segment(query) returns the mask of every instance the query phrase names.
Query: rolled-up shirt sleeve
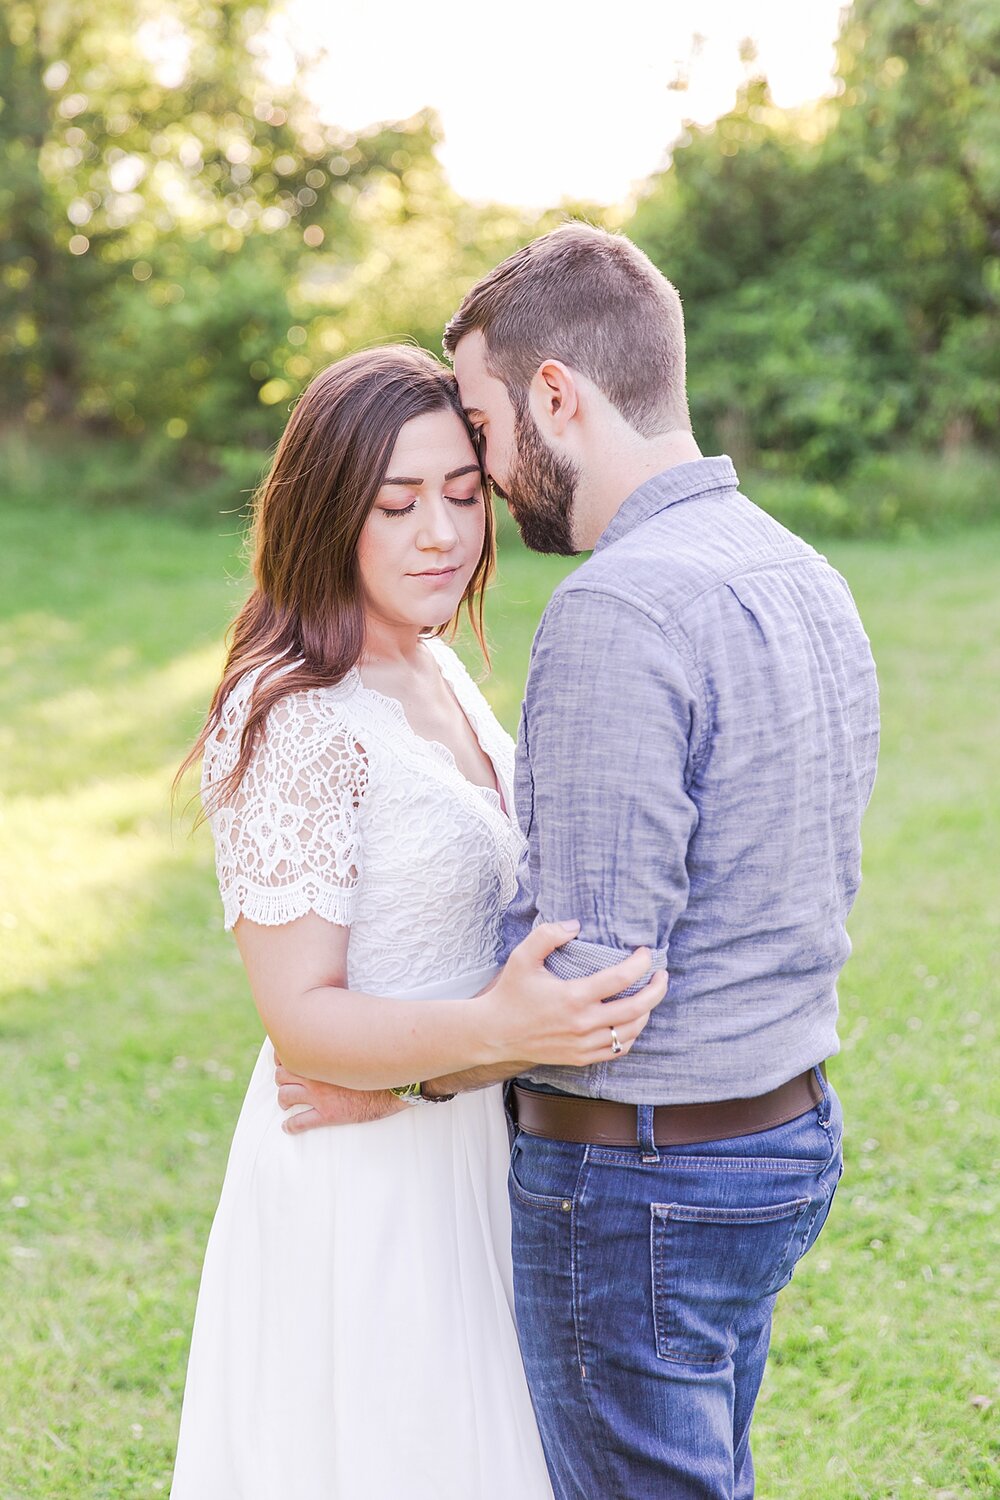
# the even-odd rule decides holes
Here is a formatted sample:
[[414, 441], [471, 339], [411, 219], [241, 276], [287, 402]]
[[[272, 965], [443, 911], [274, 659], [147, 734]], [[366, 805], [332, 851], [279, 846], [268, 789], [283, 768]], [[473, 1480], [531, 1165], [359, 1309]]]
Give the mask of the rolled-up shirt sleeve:
[[575, 587], [556, 595], [546, 612], [534, 644], [519, 738], [517, 811], [528, 842], [517, 893], [505, 930], [505, 952], [537, 922], [577, 918], [582, 925], [579, 938], [553, 953], [548, 967], [562, 979], [592, 974], [645, 945], [651, 949], [653, 968], [667, 967], [670, 932], [688, 900], [687, 850], [699, 816], [689, 791], [698, 749], [700, 715], [693, 668], [662, 623], [631, 601], [605, 589]]

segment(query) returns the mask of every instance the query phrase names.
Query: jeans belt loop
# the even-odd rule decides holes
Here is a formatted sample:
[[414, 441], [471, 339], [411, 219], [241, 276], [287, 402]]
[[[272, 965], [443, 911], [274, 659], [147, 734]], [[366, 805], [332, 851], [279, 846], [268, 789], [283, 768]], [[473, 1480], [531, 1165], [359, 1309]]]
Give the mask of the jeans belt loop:
[[637, 1110], [637, 1140], [642, 1153], [642, 1163], [653, 1164], [659, 1163], [659, 1155], [654, 1136], [654, 1107], [650, 1105], [638, 1105]]

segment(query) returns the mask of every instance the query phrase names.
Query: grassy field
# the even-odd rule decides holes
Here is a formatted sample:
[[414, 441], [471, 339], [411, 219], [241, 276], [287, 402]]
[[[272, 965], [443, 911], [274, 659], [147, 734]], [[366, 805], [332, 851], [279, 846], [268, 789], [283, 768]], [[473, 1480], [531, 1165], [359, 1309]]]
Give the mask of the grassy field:
[[[222, 935], [207, 834], [169, 817], [168, 783], [214, 682], [223, 628], [240, 594], [237, 538], [139, 512], [91, 514], [53, 504], [0, 510], [0, 1034], [4, 1058], [0, 1168], [0, 1500], [121, 1500], [166, 1494], [199, 1264], [236, 1114], [261, 1033], [231, 943]], [[772, 1356], [755, 1430], [761, 1500], [993, 1496], [998, 1492], [995, 1246], [1000, 1148], [989, 1063], [996, 1039], [998, 781], [1000, 642], [997, 597], [1000, 531], [983, 530], [931, 541], [841, 542], [828, 549], [853, 586], [872, 638], [883, 682], [885, 749], [866, 833], [866, 880], [851, 927], [856, 949], [842, 986], [844, 1052], [831, 1069], [848, 1117], [848, 1169], [827, 1232], [780, 1301]], [[514, 725], [532, 628], [563, 565], [509, 551], [493, 601], [494, 676], [487, 689], [505, 722]]]

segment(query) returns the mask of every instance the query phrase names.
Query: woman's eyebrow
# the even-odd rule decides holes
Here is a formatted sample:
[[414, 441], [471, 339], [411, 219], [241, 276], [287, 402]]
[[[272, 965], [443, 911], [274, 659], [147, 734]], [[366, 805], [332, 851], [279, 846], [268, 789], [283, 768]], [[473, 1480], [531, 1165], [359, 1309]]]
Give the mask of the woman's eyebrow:
[[[383, 485], [398, 485], [418, 487], [425, 482], [422, 478], [392, 476], [394, 477], [386, 477], [383, 481]], [[467, 474], [480, 472], [478, 464], [470, 464], [447, 473], [444, 477], [446, 482]]]

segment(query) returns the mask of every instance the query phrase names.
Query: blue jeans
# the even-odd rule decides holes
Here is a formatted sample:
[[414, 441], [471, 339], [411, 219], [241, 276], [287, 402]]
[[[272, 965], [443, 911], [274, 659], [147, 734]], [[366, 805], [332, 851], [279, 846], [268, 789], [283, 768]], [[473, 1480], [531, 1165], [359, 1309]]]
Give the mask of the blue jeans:
[[842, 1114], [836, 1094], [823, 1079], [823, 1099], [806, 1114], [766, 1132], [702, 1144], [658, 1149], [652, 1144], [651, 1110], [641, 1107], [635, 1148], [585, 1146], [516, 1133], [510, 1176], [517, 1322], [526, 1371], [557, 1500], [750, 1500], [755, 1488], [748, 1434], [766, 1359], [774, 1301], [825, 1222], [842, 1168]]

